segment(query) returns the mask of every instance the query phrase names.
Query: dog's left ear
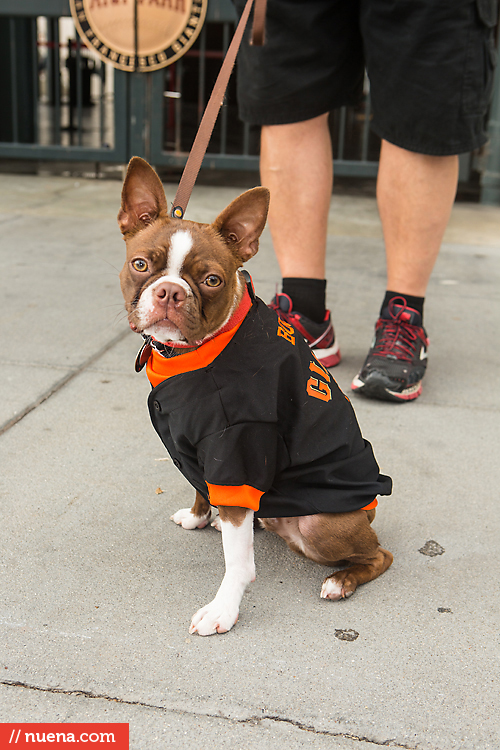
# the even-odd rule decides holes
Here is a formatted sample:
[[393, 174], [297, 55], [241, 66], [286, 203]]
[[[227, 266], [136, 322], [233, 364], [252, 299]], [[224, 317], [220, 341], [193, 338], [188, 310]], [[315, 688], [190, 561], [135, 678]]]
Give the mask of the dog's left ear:
[[241, 260], [245, 262], [255, 255], [258, 249], [260, 236], [264, 228], [268, 212], [270, 193], [265, 187], [256, 187], [246, 192], [237, 198], [219, 214], [212, 226], [224, 239], [234, 247]]
[[162, 184], [156, 172], [146, 161], [139, 157], [132, 157], [129, 163], [122, 191], [121, 206], [118, 216], [118, 221], [121, 232], [125, 235], [149, 224], [156, 218], [162, 210], [167, 210], [168, 206]]

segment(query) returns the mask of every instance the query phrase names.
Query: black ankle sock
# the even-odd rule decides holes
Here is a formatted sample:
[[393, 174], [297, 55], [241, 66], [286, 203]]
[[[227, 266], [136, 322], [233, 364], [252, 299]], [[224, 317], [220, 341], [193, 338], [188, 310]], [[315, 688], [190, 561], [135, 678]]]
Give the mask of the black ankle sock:
[[323, 323], [326, 311], [325, 305], [326, 285], [326, 280], [322, 279], [296, 278], [288, 277], [282, 279], [282, 292], [286, 294], [292, 299], [293, 305], [293, 310], [301, 313], [316, 323]]
[[419, 312], [423, 321], [423, 310], [425, 298], [400, 293], [392, 291], [386, 291], [386, 293], [382, 305], [381, 309], [381, 313], [389, 304], [392, 299], [396, 297], [402, 297], [406, 300], [408, 307], [409, 307]]

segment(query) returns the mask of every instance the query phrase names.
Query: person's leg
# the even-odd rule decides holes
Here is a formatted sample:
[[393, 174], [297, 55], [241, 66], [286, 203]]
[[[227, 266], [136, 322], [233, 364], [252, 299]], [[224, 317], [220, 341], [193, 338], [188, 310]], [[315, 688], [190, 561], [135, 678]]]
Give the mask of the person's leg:
[[[266, 43], [261, 47], [250, 45], [246, 36], [239, 50], [237, 72], [238, 115], [246, 123], [262, 126], [261, 162], [262, 184], [271, 189], [270, 228], [283, 277], [282, 291], [269, 303], [280, 317], [294, 325], [325, 366], [330, 367], [341, 361], [329, 313], [325, 306], [325, 255], [328, 213], [332, 186], [332, 155], [327, 113], [339, 107], [356, 104], [362, 95], [364, 78], [364, 56], [359, 24], [359, 0], [342, 1], [322, 0], [268, 0], [266, 15]], [[234, 0], [237, 10], [242, 11], [245, 0]]]
[[458, 172], [458, 154], [472, 151], [485, 143], [484, 120], [492, 79], [491, 51], [493, 38], [492, 23], [471, 0], [457, 0], [453, 4], [431, 0], [395, 5], [387, 0], [360, 0], [360, 23], [370, 84], [372, 111], [372, 128], [382, 139], [377, 196], [386, 247], [387, 267], [387, 288], [375, 330], [375, 337], [361, 370], [352, 382], [352, 389], [366, 395], [396, 401], [413, 400], [420, 395], [426, 369], [428, 341], [423, 325], [424, 296], [454, 201]]
[[420, 395], [426, 367], [428, 341], [423, 325], [423, 306], [427, 285], [437, 257], [454, 201], [458, 178], [458, 156], [431, 156], [410, 151], [383, 140], [382, 145], [377, 186], [377, 198], [384, 236], [387, 265], [387, 288], [376, 327], [376, 337], [362, 368], [351, 384], [352, 389], [366, 395], [397, 401], [413, 400]]
[[326, 288], [325, 267], [327, 228], [333, 178], [333, 169], [331, 139], [328, 124], [328, 113], [297, 123], [264, 126], [262, 130], [260, 167], [262, 184], [270, 189], [271, 197], [268, 221], [282, 276], [282, 293], [277, 294], [270, 305], [282, 318], [294, 325], [314, 350], [317, 357], [326, 367], [332, 367], [340, 363], [340, 351], [325, 303]]
[[430, 156], [409, 151], [383, 140], [382, 145], [377, 185], [377, 197], [385, 244], [387, 264], [387, 289], [406, 295], [424, 297], [429, 279], [437, 257], [455, 198], [458, 178], [458, 156]]
[[333, 170], [331, 141], [328, 125], [328, 113], [316, 118], [292, 124], [266, 126], [262, 127], [260, 165], [262, 185], [270, 189], [271, 199], [268, 220], [274, 247], [283, 277], [325, 279], [325, 257], [328, 214], [332, 190]]

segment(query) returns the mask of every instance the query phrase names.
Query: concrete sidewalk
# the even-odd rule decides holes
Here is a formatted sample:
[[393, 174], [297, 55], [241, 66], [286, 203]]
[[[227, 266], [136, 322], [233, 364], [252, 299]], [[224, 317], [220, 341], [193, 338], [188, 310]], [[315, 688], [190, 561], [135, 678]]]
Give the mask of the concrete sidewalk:
[[[499, 691], [499, 560], [498, 467], [499, 421], [500, 208], [457, 204], [426, 299], [426, 326], [431, 338], [430, 362], [421, 399], [403, 406], [352, 398], [364, 434], [372, 443], [382, 471], [394, 477], [394, 495], [381, 500], [375, 526], [381, 543], [396, 555], [391, 570], [344, 602], [335, 603], [318, 598], [325, 570], [292, 554], [281, 540], [263, 532], [256, 533], [257, 579], [244, 598], [237, 626], [227, 635], [204, 638], [187, 635], [191, 614], [213, 597], [223, 573], [221, 539], [214, 529], [186, 532], [168, 520], [174, 511], [191, 503], [192, 491], [168, 459], [150, 423], [145, 402], [149, 389], [145, 374], [136, 375], [132, 364], [141, 340], [127, 329], [118, 280], [125, 250], [115, 221], [121, 184], [60, 178], [0, 175], [1, 355], [0, 447], [2, 524], [2, 560], [0, 720], [4, 722], [129, 722], [132, 750], [164, 748], [364, 750], [379, 746], [436, 750], [497, 750], [500, 745]], [[385, 284], [383, 242], [373, 199], [333, 196], [328, 255], [329, 300], [344, 359], [333, 373], [345, 391], [367, 352]], [[187, 218], [208, 222], [241, 190], [196, 187]], [[279, 276], [267, 230], [258, 255], [249, 265], [259, 296], [270, 299]]]

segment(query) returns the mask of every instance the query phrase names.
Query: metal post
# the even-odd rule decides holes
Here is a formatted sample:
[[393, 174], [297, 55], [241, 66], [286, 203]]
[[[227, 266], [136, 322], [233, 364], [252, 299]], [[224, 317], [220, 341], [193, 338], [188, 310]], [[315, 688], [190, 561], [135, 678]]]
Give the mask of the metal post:
[[[150, 73], [151, 83], [149, 125], [150, 156], [153, 164], [160, 164], [162, 159], [163, 152], [169, 150], [169, 146], [175, 145], [168, 142], [168, 123], [166, 121], [170, 113], [170, 107], [175, 106], [174, 101], [177, 102], [176, 92], [174, 91], [175, 83], [172, 77], [171, 82], [165, 80], [165, 69], [161, 69]], [[173, 67], [171, 66], [167, 69], [170, 77]]]
[[100, 64], [100, 86], [99, 109], [99, 118], [100, 146], [103, 147], [105, 142], [105, 109], [106, 101], [105, 96], [106, 74], [106, 68], [105, 63], [101, 61]]
[[33, 53], [32, 60], [32, 74], [33, 96], [33, 119], [34, 141], [37, 144], [39, 137], [39, 96], [38, 49], [37, 43], [38, 39], [37, 22], [37, 18], [32, 18], [30, 22], [31, 40]]
[[127, 73], [129, 86], [130, 127], [128, 150], [129, 150], [129, 156], [136, 155], [146, 159], [144, 136], [144, 125], [146, 94], [145, 74], [136, 71], [132, 73]]
[[365, 117], [363, 125], [362, 142], [362, 147], [361, 160], [365, 162], [368, 161], [368, 150], [370, 130], [371, 104], [370, 92], [368, 91], [365, 101]]
[[149, 161], [156, 157], [156, 144], [160, 142], [162, 127], [162, 116], [163, 98], [162, 93], [164, 71], [160, 71], [126, 73], [128, 82], [129, 100], [129, 116], [130, 126], [127, 159], [134, 155], [140, 156]]
[[51, 106], [54, 102], [54, 64], [53, 41], [53, 20], [50, 18], [46, 18], [47, 28], [47, 45], [46, 68], [46, 83], [47, 103]]
[[[82, 122], [82, 108], [83, 104], [82, 99], [82, 69], [81, 46], [80, 38], [77, 34], [76, 42], [75, 59], [75, 64], [76, 68], [75, 72], [76, 80], [76, 94], [77, 122], [78, 146], [82, 146], [82, 133], [83, 129]], [[72, 106], [70, 94], [70, 109]], [[72, 42], [68, 41], [68, 47]]]
[[111, 154], [116, 154], [116, 160], [124, 162], [130, 158], [130, 149], [129, 145], [130, 139], [130, 89], [128, 76], [131, 75], [124, 71], [113, 69], [112, 73], [113, 77], [113, 86], [112, 131], [112, 147], [109, 152]]
[[54, 108], [53, 112], [54, 122], [54, 143], [58, 145], [61, 144], [61, 102], [60, 79], [60, 50], [59, 23], [59, 18], [51, 19], [53, 22], [53, 31], [54, 55], [53, 59], [54, 63], [54, 76], [53, 80], [54, 88]]
[[151, 131], [152, 109], [152, 99], [153, 77], [153, 72], [148, 72], [143, 74], [145, 81], [145, 108], [144, 115], [143, 136], [145, 160], [150, 161], [151, 159]]
[[17, 62], [16, 47], [16, 32], [15, 19], [11, 18], [9, 22], [10, 30], [10, 56], [11, 78], [11, 111], [12, 133], [12, 138], [13, 142], [19, 142], [18, 98]]

